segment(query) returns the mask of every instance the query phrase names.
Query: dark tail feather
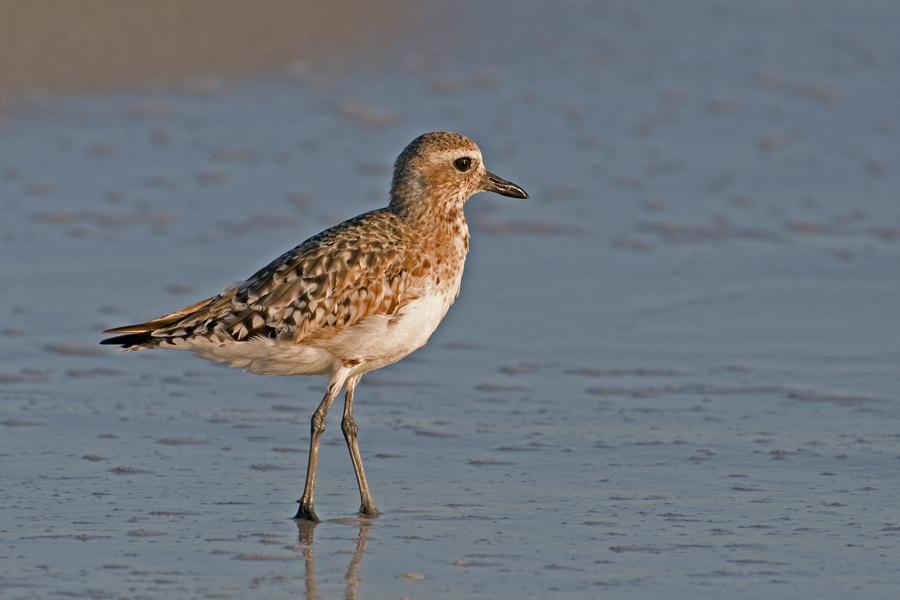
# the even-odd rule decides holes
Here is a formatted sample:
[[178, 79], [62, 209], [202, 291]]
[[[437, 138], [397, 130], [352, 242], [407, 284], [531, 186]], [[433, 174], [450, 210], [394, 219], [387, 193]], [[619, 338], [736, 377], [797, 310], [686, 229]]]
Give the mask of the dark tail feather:
[[[195, 313], [205, 308], [221, 297], [215, 296], [204, 300], [195, 304], [149, 322], [110, 329], [103, 332], [105, 334], [114, 334], [118, 333], [126, 334], [102, 340], [99, 344], [106, 345], [119, 345], [124, 349], [150, 344], [148, 348], [157, 347], [161, 338], [157, 338], [155, 344], [151, 333], [175, 324], [187, 316]], [[229, 299], [234, 296], [237, 289], [236, 286], [225, 299]], [[186, 327], [185, 331], [193, 331], [193, 327]]]
[[105, 339], [99, 342], [102, 345], [119, 345], [124, 348], [128, 348], [146, 343], [151, 339], [150, 332], [146, 332], [142, 333], [135, 333], [118, 336]]

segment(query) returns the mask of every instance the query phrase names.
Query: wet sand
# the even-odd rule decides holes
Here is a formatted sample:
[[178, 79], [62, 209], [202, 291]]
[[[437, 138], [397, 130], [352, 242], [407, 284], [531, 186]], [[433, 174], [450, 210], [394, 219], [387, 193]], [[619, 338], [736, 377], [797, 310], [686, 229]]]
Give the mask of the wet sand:
[[[898, 9], [891, 3], [705, 3], [572, 3], [550, 7], [535, 3], [447, 11], [450, 35], [434, 45], [406, 46], [398, 68], [351, 72], [322, 65], [203, 88], [51, 96], [19, 102], [0, 116], [0, 588], [3, 598], [77, 597], [642, 598], [895, 598], [900, 593], [898, 498], [900, 370], [900, 146]], [[386, 203], [391, 162], [413, 136], [434, 129], [458, 130], [480, 143], [488, 168], [529, 190], [529, 202], [479, 195], [466, 207], [473, 238], [461, 295], [428, 345], [398, 364], [364, 376], [355, 398], [361, 449], [379, 518], [357, 519], [358, 494], [335, 412], [325, 433], [316, 496], [321, 525], [292, 522], [305, 472], [309, 419], [325, 388], [318, 378], [257, 377], [174, 352], [115, 353], [98, 345], [101, 330], [157, 316], [213, 294], [329, 225]]]

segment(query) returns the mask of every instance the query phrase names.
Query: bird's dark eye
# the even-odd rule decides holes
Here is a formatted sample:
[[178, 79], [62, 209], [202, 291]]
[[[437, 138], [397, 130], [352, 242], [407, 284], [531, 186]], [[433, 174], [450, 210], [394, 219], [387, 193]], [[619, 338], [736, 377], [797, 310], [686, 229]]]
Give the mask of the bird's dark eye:
[[465, 172], [470, 168], [471, 164], [471, 158], [467, 157], [463, 157], [455, 160], [454, 163], [455, 167], [461, 172]]

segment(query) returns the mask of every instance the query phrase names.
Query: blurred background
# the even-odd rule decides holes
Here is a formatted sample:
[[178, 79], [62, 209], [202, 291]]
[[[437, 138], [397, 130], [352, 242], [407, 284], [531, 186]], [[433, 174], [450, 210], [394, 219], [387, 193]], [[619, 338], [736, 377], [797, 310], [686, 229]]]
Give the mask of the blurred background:
[[2, 0], [0, 4], [0, 36], [5, 50], [0, 54], [0, 92], [7, 94], [39, 91], [62, 92], [89, 92], [157, 88], [179, 84], [188, 78], [205, 76], [234, 77], [263, 74], [293, 65], [313, 64], [335, 68], [375, 66], [387, 42], [418, 24], [424, 11], [421, 3], [404, 0], [382, 0], [378, 2], [266, 0], [245, 3], [239, 0], [150, 0], [144, 3], [113, 0], [38, 0], [32, 1]]
[[[900, 598], [900, 523], [897, 518], [900, 394], [900, 8], [896, 0], [553, 0], [322, 2], [199, 0], [0, 0], [0, 596], [27, 599], [57, 595], [98, 598], [598, 598]], [[434, 130], [457, 130], [479, 143], [489, 170], [524, 187], [530, 201], [476, 194], [465, 209], [472, 235], [461, 295], [427, 345], [401, 362], [364, 376], [355, 398], [361, 450], [380, 518], [359, 519], [356, 486], [334, 409], [325, 433], [316, 491], [320, 526], [302, 527], [291, 521], [305, 472], [309, 419], [325, 388], [318, 378], [257, 377], [176, 352], [115, 353], [99, 344], [102, 330], [154, 318], [220, 292], [322, 229], [386, 204], [393, 160], [416, 135]]]

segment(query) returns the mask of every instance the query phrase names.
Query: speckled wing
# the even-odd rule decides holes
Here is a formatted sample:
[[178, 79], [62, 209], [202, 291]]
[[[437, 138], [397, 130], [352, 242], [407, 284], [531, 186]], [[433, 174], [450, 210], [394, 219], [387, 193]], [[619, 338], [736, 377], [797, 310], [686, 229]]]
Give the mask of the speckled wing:
[[260, 336], [298, 343], [315, 331], [332, 326], [348, 326], [369, 315], [394, 315], [402, 304], [412, 299], [408, 291], [410, 278], [422, 268], [403, 244], [402, 223], [389, 211], [384, 209], [364, 214], [318, 234], [280, 257], [242, 283], [226, 290], [220, 295], [148, 323], [111, 330], [107, 333], [148, 333], [143, 342], [191, 336], [207, 336], [213, 341], [242, 340]]

